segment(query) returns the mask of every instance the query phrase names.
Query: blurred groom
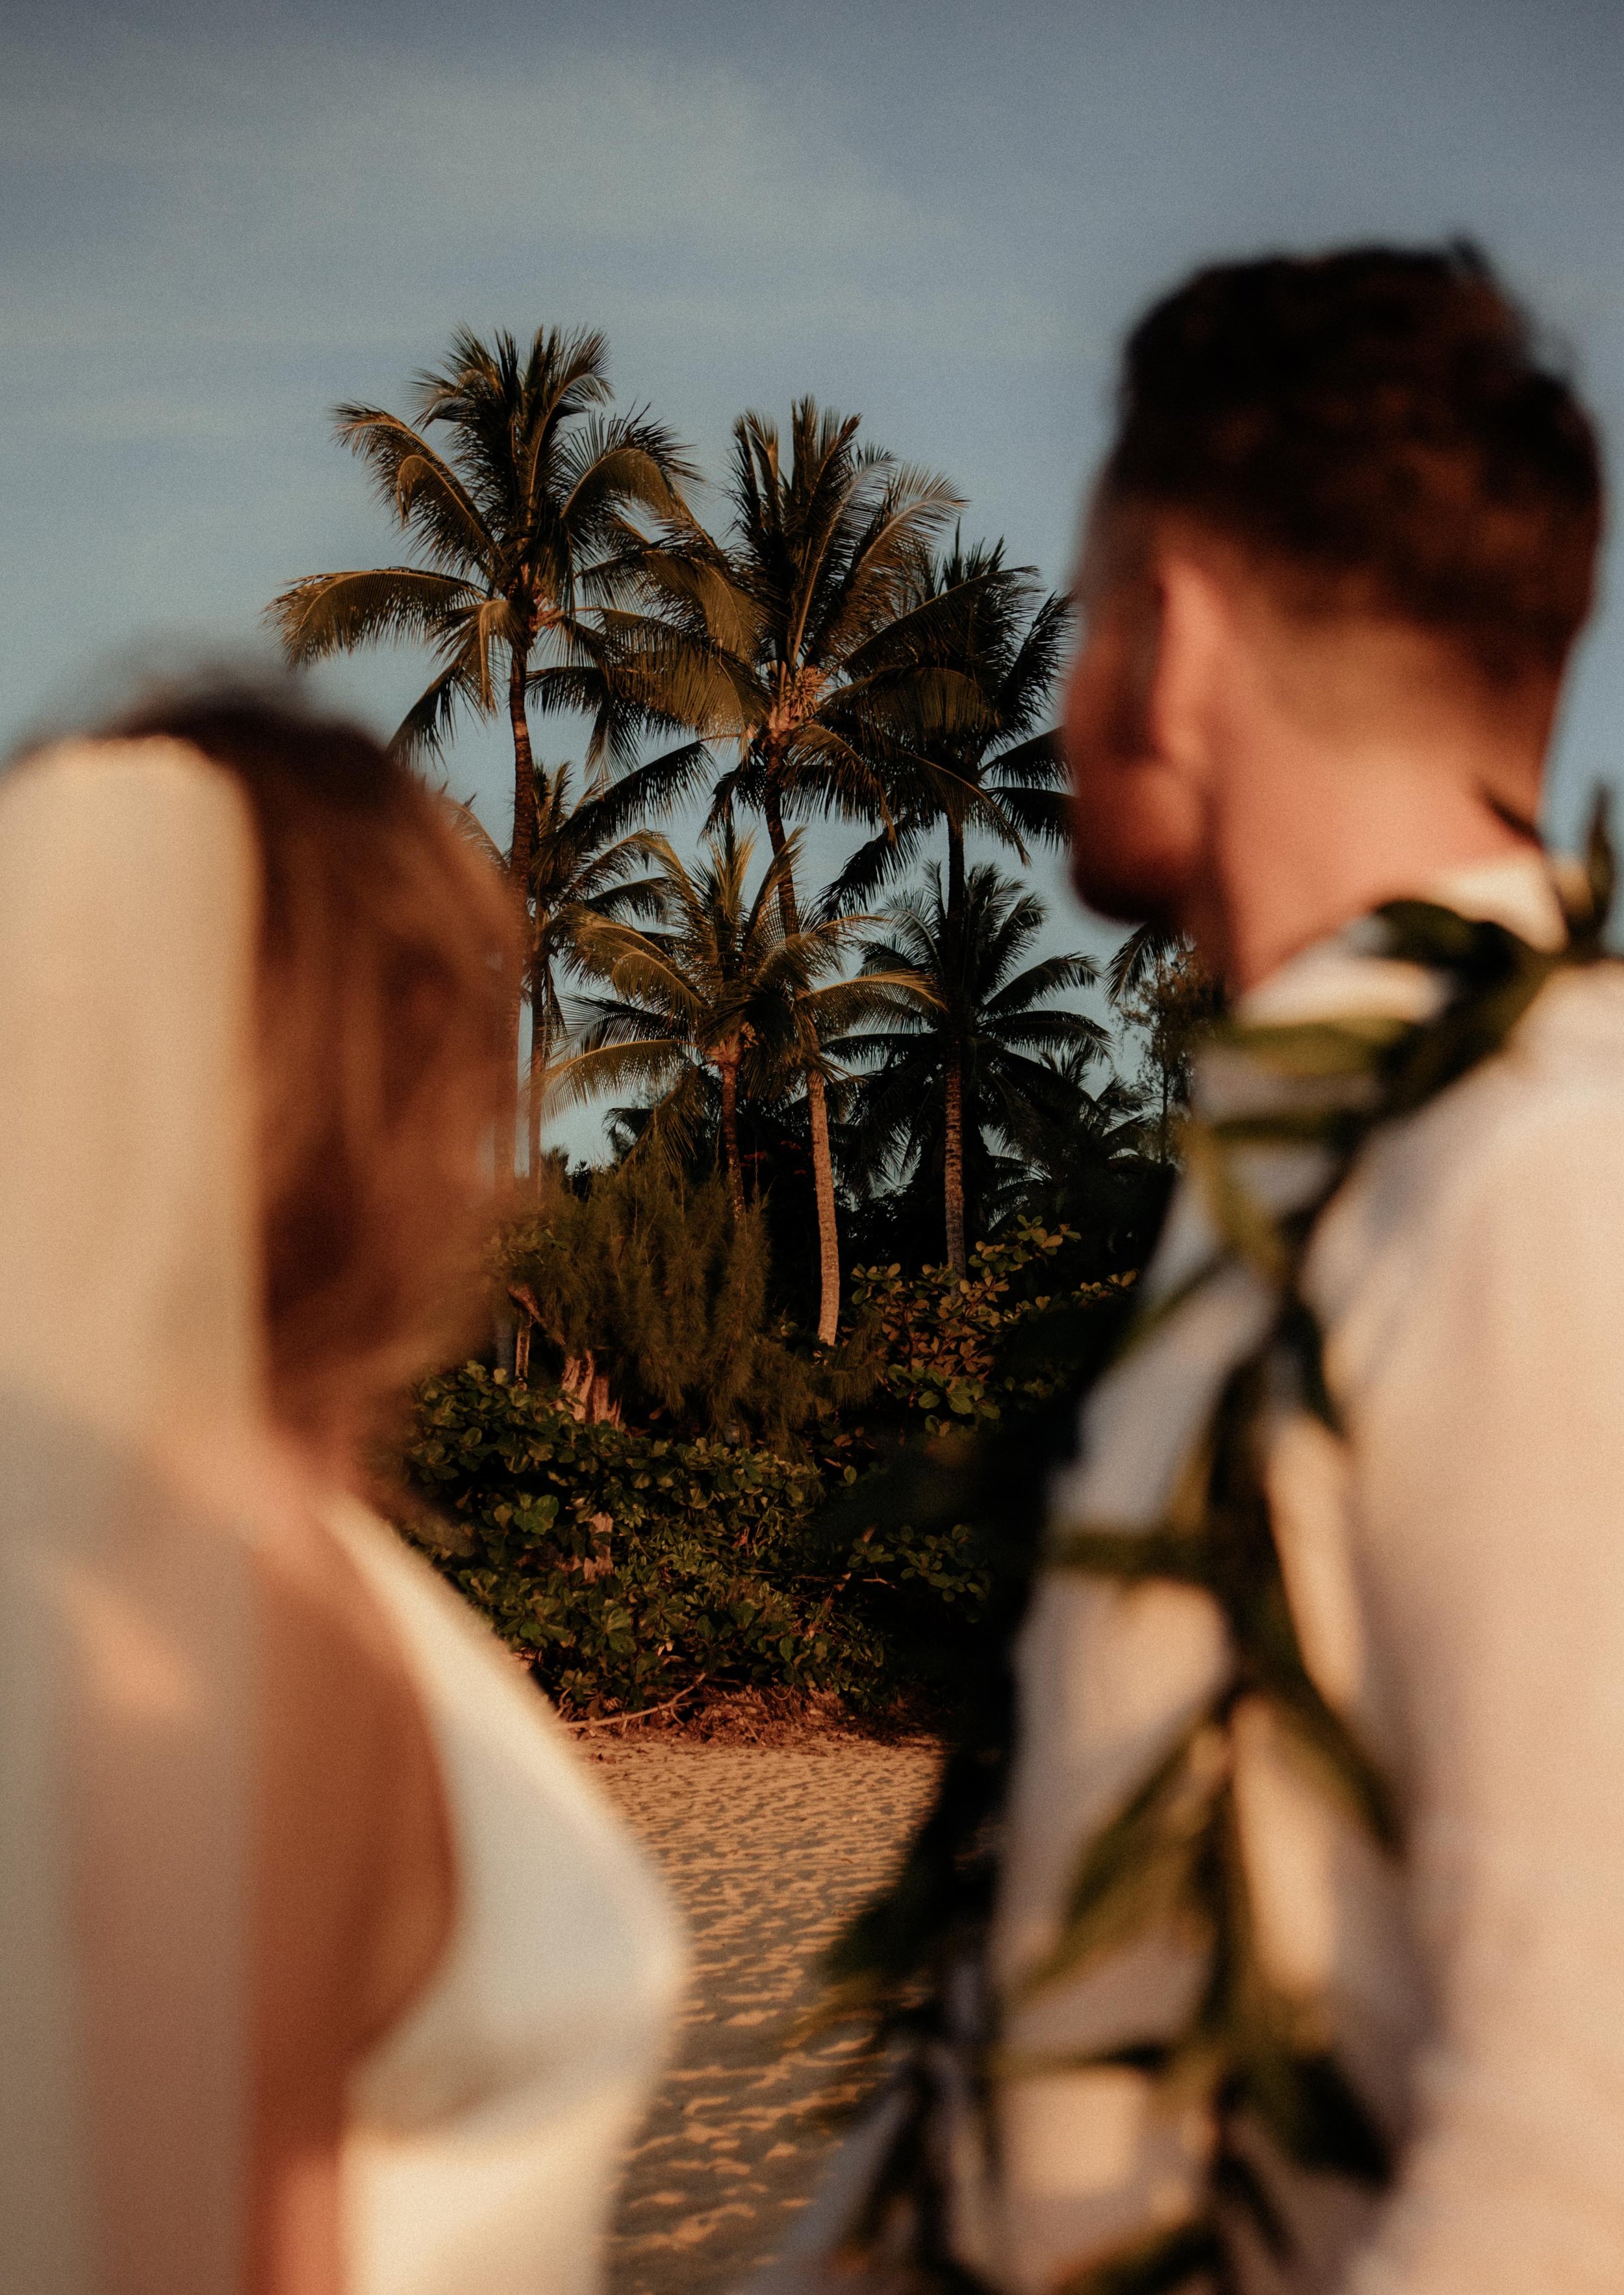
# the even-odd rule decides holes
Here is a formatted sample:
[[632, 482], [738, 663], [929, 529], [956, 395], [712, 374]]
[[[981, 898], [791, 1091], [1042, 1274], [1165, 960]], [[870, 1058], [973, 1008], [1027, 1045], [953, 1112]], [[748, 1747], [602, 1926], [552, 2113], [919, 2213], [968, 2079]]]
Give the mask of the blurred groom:
[[[1602, 497], [1593, 425], [1485, 262], [1472, 251], [1370, 249], [1209, 268], [1148, 312], [1127, 344], [1116, 437], [1092, 499], [1079, 586], [1086, 631], [1066, 696], [1079, 889], [1106, 914], [1186, 935], [1228, 992], [1228, 1017], [1198, 1061], [1178, 1190], [1125, 1339], [1081, 1407], [1075, 1453], [1052, 1477], [1037, 1573], [1012, 1658], [1015, 1733], [963, 1752], [902, 1884], [871, 1919], [917, 1988], [902, 2004], [897, 2074], [808, 2217], [795, 2281], [845, 2271], [959, 2295], [1616, 2295], [1624, 2285], [1624, 971], [1603, 947], [1610, 868], [1553, 862], [1535, 829], [1563, 674], [1592, 600]], [[990, 1841], [997, 1860], [990, 1914], [975, 1891]]]
[[1624, 2288], [1624, 984], [1601, 955], [1596, 901], [1541, 851], [1535, 825], [1564, 666], [1591, 604], [1602, 502], [1592, 423], [1479, 256], [1375, 249], [1211, 268], [1148, 313], [1127, 345], [1118, 433], [1092, 502], [1080, 586], [1087, 628], [1065, 703], [1079, 890], [1106, 914], [1176, 928], [1228, 986], [1232, 1020], [1199, 1066], [1182, 1178], [1130, 1344], [1085, 1405], [1078, 1460], [1056, 1483], [1046, 1556], [1018, 1650], [1020, 1738], [992, 1940], [991, 2144], [959, 2177], [951, 2237], [965, 2265], [1011, 2290], [1344, 2289], [1356, 2295], [1586, 2295]]

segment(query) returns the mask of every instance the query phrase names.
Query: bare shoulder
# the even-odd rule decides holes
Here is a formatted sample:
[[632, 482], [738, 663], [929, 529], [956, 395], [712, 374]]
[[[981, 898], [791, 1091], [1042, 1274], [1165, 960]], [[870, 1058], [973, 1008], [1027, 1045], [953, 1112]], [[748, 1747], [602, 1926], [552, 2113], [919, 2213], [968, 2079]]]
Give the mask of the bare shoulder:
[[365, 2046], [400, 2011], [436, 1959], [449, 1925], [452, 1896], [450, 1826], [434, 1748], [404, 1655], [368, 1583], [307, 1499], [279, 1508], [259, 1544], [262, 1732], [261, 1804], [266, 1858], [276, 1876], [273, 1897], [286, 1914], [284, 1945], [294, 1939], [324, 1962], [323, 1975], [346, 2003], [353, 2046]]

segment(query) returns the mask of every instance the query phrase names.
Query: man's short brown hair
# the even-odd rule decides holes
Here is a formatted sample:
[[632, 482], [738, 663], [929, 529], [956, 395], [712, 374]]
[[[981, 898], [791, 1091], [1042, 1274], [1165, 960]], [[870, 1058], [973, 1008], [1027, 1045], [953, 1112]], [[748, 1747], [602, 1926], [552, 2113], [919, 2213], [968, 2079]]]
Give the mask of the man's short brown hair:
[[1277, 257], [1204, 269], [1150, 310], [1130, 335], [1124, 357], [1118, 436], [1102, 477], [1101, 504], [1181, 514], [1241, 548], [1288, 582], [1306, 608], [1367, 610], [1411, 621], [1451, 641], [1497, 684], [1558, 673], [1591, 605], [1603, 502], [1595, 428], [1566, 379], [1541, 356], [1529, 324], [1478, 251], [1462, 243], [1440, 251], [1363, 248], [1312, 257]]

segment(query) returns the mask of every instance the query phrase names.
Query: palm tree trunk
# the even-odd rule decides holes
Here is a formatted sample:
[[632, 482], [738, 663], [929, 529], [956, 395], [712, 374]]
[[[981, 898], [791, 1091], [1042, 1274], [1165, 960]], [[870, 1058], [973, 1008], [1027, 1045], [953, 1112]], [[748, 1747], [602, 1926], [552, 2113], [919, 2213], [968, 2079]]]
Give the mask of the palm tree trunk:
[[[833, 1344], [837, 1335], [841, 1287], [838, 1235], [825, 1080], [816, 1069], [809, 1069], [805, 1077], [820, 1250], [820, 1307], [817, 1334], [820, 1344]], [[786, 870], [779, 882], [779, 914], [786, 935], [799, 931], [798, 909], [791, 871]], [[771, 851], [777, 859], [788, 842], [777, 798], [770, 796], [763, 808]]]
[[[512, 834], [509, 859], [510, 882], [518, 912], [521, 934], [528, 941], [528, 887], [535, 837], [534, 766], [526, 706], [526, 656], [516, 645], [511, 651], [509, 702], [514, 755], [514, 801]], [[502, 1127], [508, 1134], [508, 1177], [517, 1172], [519, 1140], [518, 1052], [524, 986], [522, 975], [513, 1000], [510, 1024], [508, 1072], [510, 1082]]]
[[806, 1080], [820, 1246], [820, 1286], [818, 1338], [820, 1344], [832, 1346], [837, 1335], [841, 1286], [838, 1235], [825, 1081], [821, 1074], [812, 1069]]
[[543, 1098], [551, 1049], [546, 983], [531, 976], [529, 1000], [531, 1025], [526, 1103], [528, 1179], [533, 1188], [537, 1185], [540, 1173]]
[[963, 1084], [962, 1058], [958, 1046], [950, 1048], [945, 1070], [944, 1180], [946, 1246], [948, 1263], [954, 1273], [963, 1278], [967, 1271], [963, 1152]]
[[510, 876], [522, 898], [527, 887], [535, 844], [536, 815], [533, 756], [526, 706], [526, 657], [516, 646], [511, 656], [509, 702], [514, 757], [514, 799], [512, 839], [509, 863]]
[[[946, 1250], [949, 1267], [961, 1278], [967, 1270], [965, 1221], [963, 1130], [963, 1065], [960, 1046], [950, 1041], [944, 1079], [944, 1200]], [[947, 819], [948, 853], [946, 923], [949, 944], [958, 962], [965, 902], [965, 847], [961, 826], [950, 814]]]
[[738, 1056], [736, 1048], [717, 1058], [721, 1093], [721, 1123], [723, 1161], [730, 1200], [736, 1219], [742, 1220], [745, 1209], [737, 1113]]

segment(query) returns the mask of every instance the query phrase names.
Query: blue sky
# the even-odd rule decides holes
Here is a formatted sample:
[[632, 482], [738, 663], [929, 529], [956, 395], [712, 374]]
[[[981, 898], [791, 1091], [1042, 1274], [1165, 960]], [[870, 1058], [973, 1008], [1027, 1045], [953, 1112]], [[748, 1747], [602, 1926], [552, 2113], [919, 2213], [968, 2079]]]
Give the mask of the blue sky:
[[[1624, 8], [1575, 0], [1074, 0], [1074, 4], [787, 6], [708, 0], [594, 5], [460, 4], [18, 9], [0, 20], [0, 742], [96, 703], [141, 659], [252, 646], [265, 600], [298, 574], [394, 554], [358, 469], [329, 443], [326, 412], [340, 397], [403, 404], [406, 378], [437, 356], [453, 326], [602, 325], [622, 399], [646, 400], [716, 468], [735, 412], [809, 392], [861, 416], [874, 439], [947, 471], [971, 502], [966, 526], [1064, 580], [1083, 483], [1100, 446], [1115, 343], [1142, 302], [1202, 258], [1275, 245], [1467, 231], [1483, 241], [1567, 347], [1612, 442], [1624, 435]], [[1624, 616], [1616, 576], [1571, 692], [1553, 800], [1553, 825], [1569, 829], [1595, 780], [1624, 762]], [[335, 672], [330, 687], [388, 729], [415, 690], [420, 664], [402, 655]], [[504, 835], [502, 744], [477, 732], [458, 748], [449, 777]], [[1098, 931], [1067, 915], [1056, 931], [1100, 945]], [[543, 736], [551, 756], [579, 748], [563, 726]]]

